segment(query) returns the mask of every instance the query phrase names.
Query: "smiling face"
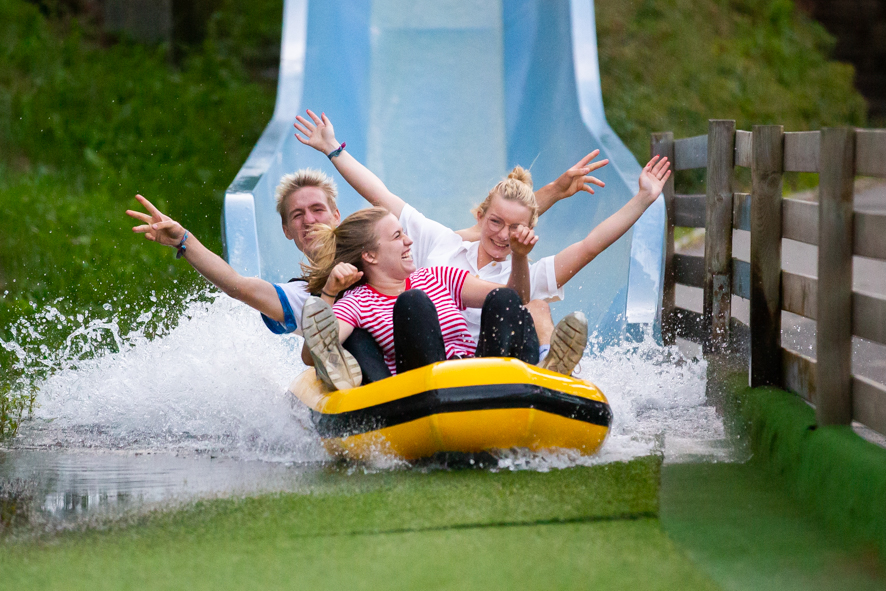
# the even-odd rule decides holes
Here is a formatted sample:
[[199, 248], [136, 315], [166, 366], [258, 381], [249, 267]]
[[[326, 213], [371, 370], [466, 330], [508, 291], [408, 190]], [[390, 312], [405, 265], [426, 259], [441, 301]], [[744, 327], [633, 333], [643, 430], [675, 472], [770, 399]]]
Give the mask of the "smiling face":
[[364, 270], [367, 274], [369, 283], [381, 280], [403, 281], [417, 269], [412, 257], [411, 247], [413, 240], [406, 235], [396, 217], [390, 214], [380, 219], [376, 224], [377, 246], [363, 252]]
[[286, 197], [285, 202], [283, 221], [283, 231], [287, 239], [293, 240], [299, 250], [309, 255], [312, 245], [312, 241], [309, 235], [312, 225], [320, 223], [335, 227], [340, 223], [340, 210], [331, 207], [324, 191], [317, 187], [309, 186], [300, 188]]
[[503, 199], [498, 195], [493, 195], [485, 214], [476, 216], [480, 227], [480, 247], [491, 260], [501, 261], [511, 254], [509, 239], [511, 229], [516, 229], [517, 225], [529, 226], [532, 215], [530, 208], [518, 202]]

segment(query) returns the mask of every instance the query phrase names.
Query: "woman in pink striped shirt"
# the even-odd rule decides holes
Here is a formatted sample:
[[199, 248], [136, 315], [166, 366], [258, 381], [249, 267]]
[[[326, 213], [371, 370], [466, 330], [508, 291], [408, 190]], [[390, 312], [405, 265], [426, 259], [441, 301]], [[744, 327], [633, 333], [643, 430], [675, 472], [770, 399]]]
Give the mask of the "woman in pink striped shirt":
[[[309, 292], [335, 297], [344, 292], [331, 309], [320, 298], [311, 298], [304, 306], [303, 330], [306, 341], [303, 357], [306, 363], [315, 365], [319, 376], [331, 387], [341, 389], [360, 385], [361, 378], [358, 365], [340, 345], [356, 327], [368, 330], [378, 344], [391, 375], [448, 359], [478, 356], [514, 357], [533, 364], [538, 362], [538, 339], [531, 315], [522, 305], [529, 300], [529, 253], [537, 240], [531, 228], [520, 226], [510, 236], [514, 264], [507, 286], [478, 279], [465, 270], [452, 267], [415, 268], [411, 252], [412, 240], [405, 234], [397, 218], [385, 209], [376, 207], [359, 211], [345, 219], [336, 229], [322, 225], [316, 228], [314, 262], [307, 274]], [[469, 307], [482, 309], [479, 342], [474, 342], [459, 311]]]

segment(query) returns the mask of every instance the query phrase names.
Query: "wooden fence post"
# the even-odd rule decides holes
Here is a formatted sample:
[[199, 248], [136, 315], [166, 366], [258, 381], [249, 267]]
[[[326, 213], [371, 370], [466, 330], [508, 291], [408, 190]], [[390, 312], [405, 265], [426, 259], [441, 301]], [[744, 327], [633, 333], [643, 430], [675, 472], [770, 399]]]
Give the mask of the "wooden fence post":
[[735, 124], [734, 120], [710, 120], [708, 134], [705, 257], [704, 306], [704, 322], [706, 337], [703, 349], [706, 354], [724, 352], [729, 341], [729, 327], [731, 316], [731, 291], [733, 188], [734, 166]]
[[[664, 277], [662, 291], [661, 329], [663, 345], [673, 345], [676, 341], [675, 292], [674, 243], [675, 201], [674, 174], [672, 173], [665, 185], [663, 191], [666, 209], [666, 223]], [[673, 132], [652, 133], [651, 140], [651, 157], [656, 155], [668, 158], [672, 171], [675, 165]]]
[[783, 125], [753, 126], [753, 139], [750, 256], [750, 321], [751, 343], [750, 386], [755, 387], [770, 385], [780, 386], [782, 373], [781, 356], [781, 320], [782, 200], [784, 137]]
[[849, 425], [852, 419], [851, 374], [853, 213], [853, 200], [855, 165], [855, 130], [850, 128], [826, 128], [821, 131], [820, 156], [820, 172], [817, 312], [816, 417], [820, 425]]

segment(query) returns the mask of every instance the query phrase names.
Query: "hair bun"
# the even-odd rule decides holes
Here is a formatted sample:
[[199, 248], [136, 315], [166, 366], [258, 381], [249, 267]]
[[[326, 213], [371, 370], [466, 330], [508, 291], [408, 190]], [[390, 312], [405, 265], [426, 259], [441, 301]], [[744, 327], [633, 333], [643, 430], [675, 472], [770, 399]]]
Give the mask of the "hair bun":
[[508, 179], [513, 179], [521, 182], [527, 185], [531, 188], [533, 185], [531, 173], [527, 170], [520, 166], [516, 166], [508, 175]]

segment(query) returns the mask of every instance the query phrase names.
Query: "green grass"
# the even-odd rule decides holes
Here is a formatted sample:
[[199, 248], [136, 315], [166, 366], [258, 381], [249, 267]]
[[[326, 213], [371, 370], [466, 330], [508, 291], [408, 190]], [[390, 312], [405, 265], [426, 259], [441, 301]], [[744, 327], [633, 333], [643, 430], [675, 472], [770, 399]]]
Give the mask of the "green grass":
[[851, 589], [860, 591], [886, 588], [886, 568], [878, 556], [876, 546], [858, 542], [825, 525], [820, 516], [789, 494], [782, 479], [761, 468], [758, 463], [744, 464], [703, 464], [669, 465], [662, 470], [661, 519], [665, 532], [704, 570], [725, 589], [777, 589], [785, 591], [809, 591]]
[[[279, 589], [536, 589], [711, 590], [718, 589], [664, 536], [656, 519], [642, 519], [638, 521], [564, 524], [406, 532], [387, 534], [298, 538], [285, 535], [243, 539], [235, 529], [221, 526], [211, 532], [217, 537], [187, 542], [167, 535], [152, 539], [98, 539], [73, 549], [68, 545], [42, 548], [25, 556], [16, 551], [1, 559], [4, 583], [8, 588], [49, 589]], [[15, 567], [8, 567], [10, 557], [18, 561]]]
[[717, 589], [662, 532], [656, 517], [660, 458], [644, 458], [628, 463], [548, 472], [491, 473], [480, 470], [331, 475], [307, 495], [292, 494], [200, 503], [184, 511], [157, 515], [103, 531], [64, 534], [38, 543], [7, 544], [0, 556], [0, 581], [10, 588], [55, 589], [279, 588], [358, 589], [390, 588], [491, 589], [522, 588]]
[[746, 386], [746, 375], [736, 375], [728, 386], [732, 393], [730, 413], [737, 424], [737, 431], [748, 439], [756, 461], [782, 480], [793, 495], [820, 515], [835, 528], [850, 536], [879, 546], [882, 555], [886, 559], [886, 504], [878, 501], [886, 497], [886, 450], [861, 438], [849, 427], [815, 427], [816, 423], [813, 409], [797, 396], [774, 388], [751, 389]]

